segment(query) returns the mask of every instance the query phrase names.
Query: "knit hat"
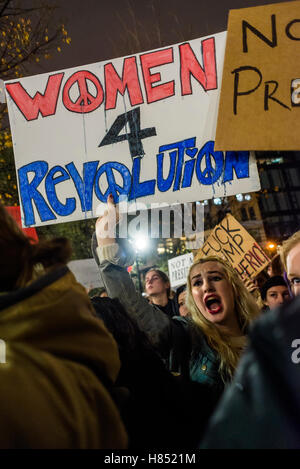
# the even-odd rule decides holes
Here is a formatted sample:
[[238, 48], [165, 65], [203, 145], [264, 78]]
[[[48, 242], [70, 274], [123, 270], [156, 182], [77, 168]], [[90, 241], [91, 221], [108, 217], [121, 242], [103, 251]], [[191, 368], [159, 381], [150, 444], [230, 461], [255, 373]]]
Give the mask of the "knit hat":
[[289, 287], [282, 276], [274, 276], [270, 278], [263, 284], [263, 285], [260, 290], [262, 300], [264, 301], [266, 299], [267, 291], [271, 288], [277, 286], [284, 286], [287, 288]]
[[177, 288], [175, 295], [176, 301], [178, 305], [178, 298], [180, 294], [186, 290], [187, 286], [186, 284], [183, 285]]

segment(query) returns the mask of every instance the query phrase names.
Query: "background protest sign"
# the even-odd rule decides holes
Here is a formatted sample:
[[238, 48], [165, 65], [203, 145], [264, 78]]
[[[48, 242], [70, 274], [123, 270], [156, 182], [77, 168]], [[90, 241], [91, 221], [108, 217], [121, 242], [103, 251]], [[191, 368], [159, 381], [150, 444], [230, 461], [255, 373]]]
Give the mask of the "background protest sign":
[[186, 284], [187, 280], [188, 271], [193, 262], [194, 257], [192, 253], [189, 253], [184, 255], [178, 256], [168, 260], [168, 264], [169, 276], [171, 288], [178, 287], [182, 285]]
[[245, 229], [232, 215], [228, 214], [212, 231], [204, 244], [197, 254], [196, 258], [212, 255], [222, 257], [228, 261], [238, 273], [243, 280], [250, 278], [255, 278], [271, 261], [255, 240]]
[[300, 23], [300, 0], [291, 2], [275, 4], [229, 11], [229, 16], [226, 49], [223, 73], [222, 88], [219, 109], [215, 148], [219, 150], [300, 150], [300, 133], [296, 130], [300, 117], [300, 81], [299, 58]]
[[68, 264], [69, 269], [70, 269], [76, 278], [77, 281], [82, 284], [85, 288], [90, 289], [97, 288], [103, 286], [100, 281], [99, 272], [97, 265], [93, 257], [90, 259], [85, 259], [70, 261]]
[[5, 82], [7, 101], [12, 132], [23, 225], [30, 226], [72, 221], [97, 216], [97, 206], [106, 202], [108, 194], [112, 193], [117, 203], [119, 195], [128, 196], [130, 201], [140, 200], [145, 203], [182, 203], [254, 191], [260, 188], [255, 159], [248, 153], [214, 152], [214, 142], [220, 83], [222, 72], [226, 32], [203, 38], [123, 58]]
[[22, 228], [20, 207], [18, 206], [6, 206], [5, 208], [18, 225], [28, 237], [34, 239], [32, 240], [38, 241], [38, 236], [35, 228]]

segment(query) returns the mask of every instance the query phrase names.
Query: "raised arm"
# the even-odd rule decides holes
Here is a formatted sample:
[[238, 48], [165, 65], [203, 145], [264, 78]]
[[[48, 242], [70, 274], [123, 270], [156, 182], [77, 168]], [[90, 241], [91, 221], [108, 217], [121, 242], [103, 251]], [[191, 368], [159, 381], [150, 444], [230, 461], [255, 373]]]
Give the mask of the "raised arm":
[[108, 294], [111, 298], [118, 298], [130, 315], [135, 318], [139, 326], [149, 337], [154, 346], [158, 349], [163, 356], [168, 356], [169, 352], [173, 345], [174, 339], [174, 335], [178, 333], [178, 329], [182, 330], [182, 325], [173, 321], [155, 305], [151, 305], [136, 289], [126, 269], [126, 263], [128, 266], [128, 256], [116, 242], [115, 238], [111, 235], [104, 237], [105, 232], [108, 233], [108, 227], [112, 228], [114, 224], [118, 222], [119, 218], [118, 210], [114, 204], [112, 197], [108, 197], [107, 211], [96, 221], [96, 234], [98, 246], [96, 250], [99, 262], [100, 275]]

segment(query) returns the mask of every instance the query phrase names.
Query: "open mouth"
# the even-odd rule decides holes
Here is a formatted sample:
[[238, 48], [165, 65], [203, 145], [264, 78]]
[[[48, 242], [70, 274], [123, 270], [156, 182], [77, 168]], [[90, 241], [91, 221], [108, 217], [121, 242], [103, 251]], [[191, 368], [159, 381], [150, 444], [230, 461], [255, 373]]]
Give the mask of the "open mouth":
[[210, 297], [206, 299], [205, 300], [205, 305], [210, 314], [215, 314], [221, 311], [222, 307], [222, 304], [220, 299], [216, 297]]

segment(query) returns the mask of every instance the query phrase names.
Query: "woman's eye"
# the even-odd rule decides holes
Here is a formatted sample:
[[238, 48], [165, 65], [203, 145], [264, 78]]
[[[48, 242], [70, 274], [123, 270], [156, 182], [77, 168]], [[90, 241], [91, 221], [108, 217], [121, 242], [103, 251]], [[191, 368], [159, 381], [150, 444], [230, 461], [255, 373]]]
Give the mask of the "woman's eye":
[[295, 286], [297, 285], [298, 287], [300, 284], [300, 278], [296, 277], [296, 278], [291, 279], [291, 283]]
[[222, 277], [218, 276], [215, 276], [211, 279], [214, 281], [218, 281], [222, 280]]
[[201, 286], [202, 285], [202, 281], [200, 280], [196, 280], [193, 284], [193, 286]]

